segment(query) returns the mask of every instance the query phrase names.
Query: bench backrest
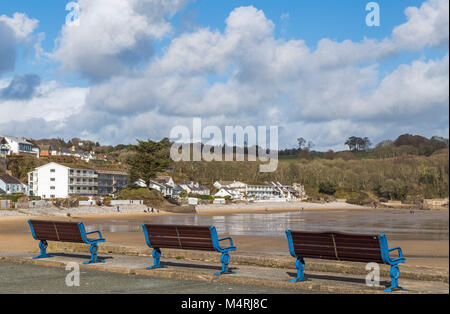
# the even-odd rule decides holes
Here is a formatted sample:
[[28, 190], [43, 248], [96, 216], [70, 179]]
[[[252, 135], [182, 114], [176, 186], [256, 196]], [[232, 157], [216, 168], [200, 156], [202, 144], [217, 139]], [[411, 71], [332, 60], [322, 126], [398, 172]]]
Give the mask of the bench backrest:
[[196, 226], [185, 226], [163, 225], [154, 225], [144, 224], [143, 227], [147, 243], [150, 247], [157, 248], [184, 249], [190, 250], [213, 251], [215, 250], [213, 243], [210, 227]]
[[74, 242], [72, 243], [84, 243], [82, 232], [85, 232], [82, 224], [74, 222], [45, 221], [29, 220], [29, 225], [30, 225], [33, 236], [36, 240], [49, 241]]
[[366, 262], [384, 263], [381, 251], [379, 236], [336, 233], [316, 233], [291, 231], [287, 230], [286, 232], [289, 242], [291, 255], [297, 257], [301, 257], [322, 259], [343, 261]]

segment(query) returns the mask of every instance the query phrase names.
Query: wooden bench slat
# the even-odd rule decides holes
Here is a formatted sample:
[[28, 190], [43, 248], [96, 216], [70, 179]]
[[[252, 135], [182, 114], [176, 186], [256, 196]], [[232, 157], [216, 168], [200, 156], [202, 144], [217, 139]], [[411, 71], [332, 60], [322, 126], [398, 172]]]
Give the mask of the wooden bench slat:
[[336, 243], [337, 247], [356, 248], [378, 249], [379, 251], [380, 247], [379, 244], [371, 243], [343, 243], [336, 241]]
[[314, 239], [315, 241], [319, 241], [323, 240], [325, 241], [330, 238], [331, 234], [325, 233], [321, 234], [317, 233], [318, 234], [310, 233], [303, 234], [301, 233], [292, 233], [292, 237], [294, 241], [295, 240], [301, 241], [304, 239]]
[[147, 231], [151, 236], [168, 237], [178, 237], [176, 230], [172, 230], [163, 232], [155, 232], [151, 230], [147, 230]]
[[179, 247], [179, 240], [176, 238], [150, 238], [150, 244], [151, 242], [152, 246], [161, 245], [178, 245]]
[[198, 248], [207, 249], [205, 248], [212, 250], [214, 249], [212, 243], [203, 242], [189, 241], [182, 241], [181, 246], [183, 248]]
[[211, 240], [191, 238], [190, 239], [182, 238], [180, 239], [176, 238], [150, 238], [150, 243], [155, 247], [162, 248], [167, 246], [176, 247], [181, 249], [188, 248], [200, 248], [204, 249], [207, 248], [210, 250], [214, 249]]
[[197, 232], [193, 231], [179, 230], [179, 236], [182, 237], [190, 237], [203, 238], [211, 240], [211, 236], [209, 231], [207, 232]]

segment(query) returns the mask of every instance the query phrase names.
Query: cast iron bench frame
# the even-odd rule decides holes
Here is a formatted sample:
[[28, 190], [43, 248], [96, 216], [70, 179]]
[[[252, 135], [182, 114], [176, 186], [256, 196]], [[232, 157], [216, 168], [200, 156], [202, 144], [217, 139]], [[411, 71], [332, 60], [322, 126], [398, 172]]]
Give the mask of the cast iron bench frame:
[[[391, 286], [384, 291], [389, 292], [396, 290], [406, 290], [398, 285], [398, 281], [400, 273], [399, 268], [399, 263], [405, 263], [406, 260], [400, 247], [396, 247], [389, 249], [386, 236], [383, 234], [377, 236], [336, 233], [317, 233], [286, 230], [286, 235], [288, 240], [290, 253], [293, 257], [297, 258], [296, 266], [297, 270], [297, 277], [290, 282], [299, 282], [307, 280], [304, 275], [305, 264], [304, 257], [319, 259], [359, 262], [372, 262], [386, 264], [391, 266], [390, 272], [391, 282]], [[390, 252], [397, 251], [399, 256], [391, 259]]]
[[[84, 264], [104, 263], [104, 260], [98, 258], [98, 244], [106, 241], [102, 236], [101, 231], [86, 232], [83, 222], [73, 222], [51, 221], [33, 220], [29, 219], [28, 223], [31, 229], [31, 232], [34, 239], [39, 241], [40, 255], [33, 257], [33, 259], [49, 258], [55, 256], [47, 253], [48, 241], [79, 243], [85, 243], [90, 245], [91, 260], [84, 262], [82, 263]], [[96, 239], [91, 239], [87, 236], [96, 233], [97, 233], [99, 237]]]
[[[208, 227], [196, 226], [166, 225], [161, 225], [143, 224], [142, 227], [145, 235], [145, 239], [148, 246], [153, 249], [152, 255], [154, 259], [154, 265], [146, 269], [151, 270], [165, 267], [160, 263], [161, 253], [161, 248], [187, 250], [216, 251], [223, 254], [221, 256], [222, 270], [214, 275], [235, 274], [228, 267], [230, 260], [229, 252], [236, 251], [232, 238], [228, 237], [219, 239], [216, 228], [213, 226]], [[229, 246], [223, 247], [219, 245], [223, 241], [229, 241]], [[154, 232], [154, 236], [149, 228], [160, 232]]]

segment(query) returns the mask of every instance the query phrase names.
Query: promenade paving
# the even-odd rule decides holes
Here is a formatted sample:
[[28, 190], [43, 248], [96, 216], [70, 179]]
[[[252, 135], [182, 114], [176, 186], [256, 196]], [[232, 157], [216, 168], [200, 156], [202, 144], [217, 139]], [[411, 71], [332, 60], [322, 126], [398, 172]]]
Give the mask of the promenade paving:
[[[187, 256], [178, 256], [168, 257], [163, 255], [162, 263], [166, 268], [155, 270], [144, 269], [154, 263], [150, 256], [140, 256], [127, 252], [123, 254], [99, 253], [106, 263], [91, 265], [82, 265], [83, 261], [88, 260], [90, 256], [81, 247], [71, 246], [71, 252], [54, 253], [54, 258], [35, 260], [31, 258], [37, 253], [0, 253], [0, 260], [0, 291], [10, 291], [5, 286], [12, 290], [24, 287], [27, 280], [32, 280], [37, 291], [46, 292], [50, 286], [51, 279], [44, 281], [43, 286], [39, 289], [40, 276], [29, 272], [31, 278], [27, 277], [28, 268], [41, 266], [57, 268], [63, 271], [50, 277], [60, 285], [65, 283], [65, 276], [69, 273], [65, 269], [69, 262], [79, 263], [81, 272], [81, 281], [86, 280], [87, 292], [106, 293], [120, 292], [129, 293], [139, 293], [145, 291], [152, 293], [167, 293], [212, 294], [235, 293], [328, 293], [351, 294], [373, 294], [384, 293], [384, 289], [389, 283], [390, 279], [382, 274], [380, 287], [368, 287], [365, 280], [366, 276], [359, 268], [352, 269], [352, 264], [339, 273], [336, 265], [328, 264], [329, 267], [318, 267], [322, 264], [309, 263], [310, 269], [305, 272], [311, 280], [300, 283], [289, 283], [296, 273], [294, 258], [291, 262], [292, 268], [276, 265], [266, 266], [256, 257], [242, 257], [235, 256], [233, 265], [233, 255], [230, 266], [236, 273], [232, 275], [217, 276], [213, 274], [220, 270], [220, 254], [204, 255], [200, 252]], [[442, 273], [439, 269], [435, 271], [435, 277], [431, 276], [433, 269], [428, 269], [429, 277], [425, 279], [417, 279], [410, 275], [415, 270], [406, 268], [406, 276], [400, 278], [400, 284], [408, 290], [393, 292], [397, 294], [449, 294], [448, 274]], [[124, 285], [115, 284], [115, 275], [131, 276]], [[99, 272], [110, 274], [95, 284]], [[56, 290], [63, 293], [68, 290]], [[96, 272], [93, 277], [90, 272]], [[10, 284], [18, 281], [17, 285]], [[67, 293], [74, 293], [70, 289]], [[43, 272], [44, 279], [47, 273]], [[254, 258], [255, 263], [250, 262]]]
[[3, 260], [0, 264], [0, 294], [118, 294], [234, 294], [289, 294], [298, 292], [287, 289], [279, 289], [267, 287], [259, 287], [194, 280], [184, 280], [125, 274], [84, 269], [80, 271], [80, 285], [70, 287], [66, 285], [66, 278], [69, 273], [64, 267], [47, 267], [27, 263], [7, 262]]

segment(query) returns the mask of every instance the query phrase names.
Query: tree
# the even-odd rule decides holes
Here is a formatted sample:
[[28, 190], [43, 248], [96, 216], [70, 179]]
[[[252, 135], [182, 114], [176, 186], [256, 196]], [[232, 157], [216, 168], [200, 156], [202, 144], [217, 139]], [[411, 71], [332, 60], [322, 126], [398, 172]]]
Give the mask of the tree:
[[304, 138], [301, 137], [297, 139], [298, 143], [298, 147], [300, 151], [301, 150], [306, 146], [307, 142]]
[[150, 180], [155, 177], [157, 173], [166, 170], [170, 165], [170, 150], [171, 144], [169, 140], [166, 138], [159, 142], [147, 141], [138, 141], [138, 145], [132, 145], [132, 151], [136, 152], [127, 159], [127, 163], [131, 166], [129, 172], [131, 182], [134, 182], [140, 179], [144, 180], [148, 187], [150, 184]]
[[336, 192], [336, 186], [330, 182], [321, 182], [319, 185], [319, 193], [326, 194], [331, 196], [335, 194]]
[[349, 146], [349, 149], [352, 151], [367, 151], [370, 147], [372, 144], [368, 137], [363, 138], [352, 136], [345, 142], [345, 145]]

